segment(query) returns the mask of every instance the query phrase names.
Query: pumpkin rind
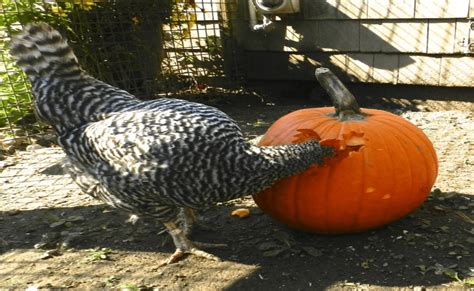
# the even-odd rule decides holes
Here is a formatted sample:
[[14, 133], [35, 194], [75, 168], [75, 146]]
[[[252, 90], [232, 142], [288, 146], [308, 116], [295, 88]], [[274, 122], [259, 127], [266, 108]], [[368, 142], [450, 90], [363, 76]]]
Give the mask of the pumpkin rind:
[[432, 144], [423, 132], [405, 119], [385, 111], [370, 109], [361, 109], [366, 115], [363, 120], [348, 120], [342, 121], [330, 115], [335, 109], [327, 107], [298, 110], [279, 119], [271, 126], [260, 142], [261, 146], [285, 144], [304, 141], [295, 139], [299, 129], [312, 129], [323, 139], [343, 139], [343, 135], [349, 135], [354, 132], [363, 134], [364, 144], [358, 151], [354, 151], [342, 159], [329, 159], [323, 166], [313, 166], [301, 174], [280, 180], [270, 188], [254, 196], [257, 205], [265, 212], [277, 220], [292, 227], [307, 231], [332, 234], [358, 232], [379, 227], [403, 217], [415, 209], [424, 201], [435, 181], [437, 174], [437, 157]]

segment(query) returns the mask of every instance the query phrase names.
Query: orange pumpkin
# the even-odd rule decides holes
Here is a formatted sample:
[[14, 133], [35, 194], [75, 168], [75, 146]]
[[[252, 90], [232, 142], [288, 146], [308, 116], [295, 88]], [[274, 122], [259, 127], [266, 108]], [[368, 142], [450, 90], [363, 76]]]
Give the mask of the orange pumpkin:
[[[435, 181], [437, 174], [437, 157], [431, 142], [421, 130], [401, 117], [385, 111], [370, 109], [360, 109], [351, 94], [332, 92], [320, 81], [332, 96], [337, 108], [315, 108], [299, 110], [282, 117], [271, 126], [258, 144], [262, 146], [297, 143], [319, 135], [321, 139], [321, 144], [336, 146], [337, 153], [336, 157], [327, 159], [323, 165], [311, 167], [303, 173], [280, 180], [270, 188], [254, 196], [256, 203], [263, 211], [279, 221], [295, 228], [307, 231], [332, 234], [357, 232], [373, 229], [401, 218], [415, 209], [424, 201]], [[333, 79], [329, 86], [344, 86]]]

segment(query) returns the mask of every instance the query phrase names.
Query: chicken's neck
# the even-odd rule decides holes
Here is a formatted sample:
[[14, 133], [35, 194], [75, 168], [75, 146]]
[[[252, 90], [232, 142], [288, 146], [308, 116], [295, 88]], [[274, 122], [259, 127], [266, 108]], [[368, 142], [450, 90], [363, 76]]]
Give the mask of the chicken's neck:
[[285, 145], [267, 147], [250, 146], [250, 150], [255, 157], [254, 161], [259, 161], [260, 166], [257, 165], [254, 173], [252, 179], [262, 179], [261, 183], [255, 183], [255, 185], [260, 185], [251, 190], [253, 194], [259, 192], [270, 186], [279, 179], [300, 173], [312, 165], [320, 164], [325, 157], [330, 157], [333, 153], [332, 148], [322, 146], [316, 141], [311, 141], [299, 144]]

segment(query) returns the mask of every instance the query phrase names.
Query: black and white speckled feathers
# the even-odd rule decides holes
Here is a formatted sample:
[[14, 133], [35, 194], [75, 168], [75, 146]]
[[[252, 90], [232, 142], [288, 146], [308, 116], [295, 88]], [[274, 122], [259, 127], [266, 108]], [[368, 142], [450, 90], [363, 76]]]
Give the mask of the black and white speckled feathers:
[[48, 25], [43, 23], [27, 25], [22, 32], [14, 36], [11, 48], [11, 54], [17, 58], [17, 63], [27, 75], [32, 84], [32, 89], [35, 96], [35, 111], [38, 117], [43, 121], [54, 126], [73, 127], [82, 124], [106, 118], [108, 113], [119, 111], [123, 108], [139, 102], [136, 98], [127, 92], [114, 87], [97, 80], [86, 74], [79, 66], [77, 59], [72, 50], [59, 33]]
[[164, 222], [174, 220], [180, 207], [200, 208], [263, 190], [279, 179], [302, 171], [312, 164], [331, 154], [332, 150], [322, 147], [315, 141], [297, 145], [288, 145], [273, 147], [258, 147], [247, 144], [238, 125], [224, 113], [213, 107], [177, 99], [164, 99], [142, 102], [126, 92], [94, 79], [81, 70], [72, 51], [57, 31], [45, 24], [31, 24], [13, 40], [12, 53], [31, 81], [36, 99], [35, 108], [41, 119], [51, 124], [57, 133], [59, 142], [68, 157], [71, 175], [83, 191], [113, 206], [138, 215], [150, 215]]

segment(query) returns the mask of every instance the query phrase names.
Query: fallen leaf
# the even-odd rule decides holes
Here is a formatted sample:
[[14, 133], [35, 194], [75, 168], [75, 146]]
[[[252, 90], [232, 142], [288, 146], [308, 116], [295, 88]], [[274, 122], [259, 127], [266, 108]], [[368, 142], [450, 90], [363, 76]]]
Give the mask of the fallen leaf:
[[447, 226], [441, 226], [440, 229], [442, 232], [447, 233], [449, 232], [449, 227]]
[[320, 250], [310, 246], [305, 246], [301, 248], [308, 254], [314, 257], [319, 257], [323, 255], [323, 252]]
[[9, 244], [7, 241], [1, 238], [0, 239], [0, 247], [7, 247]]
[[283, 248], [278, 248], [280, 249], [276, 249], [265, 251], [263, 254], [264, 257], [273, 257], [278, 255], [287, 249]]
[[274, 233], [274, 237], [278, 240], [282, 242], [288, 246], [289, 247], [291, 247], [290, 241], [290, 237], [287, 233], [278, 231]]
[[466, 222], [472, 224], [474, 224], [474, 220], [471, 218], [467, 216], [467, 215], [460, 211], [455, 211], [454, 213], [461, 219]]
[[276, 248], [280, 248], [280, 245], [272, 241], [268, 242], [265, 242], [261, 243], [258, 247], [259, 250], [264, 251], [265, 251]]
[[57, 250], [55, 249], [52, 250], [48, 250], [42, 254], [39, 258], [39, 259], [44, 260], [51, 258], [55, 256], [58, 256], [62, 254]]
[[74, 216], [69, 216], [67, 219], [68, 222], [81, 222], [85, 220], [84, 216], [80, 215], [72, 215]]
[[423, 275], [427, 272], [427, 267], [424, 265], [417, 265], [414, 267], [418, 268]]
[[465, 285], [471, 286], [474, 286], [474, 279], [466, 279], [461, 282]]

